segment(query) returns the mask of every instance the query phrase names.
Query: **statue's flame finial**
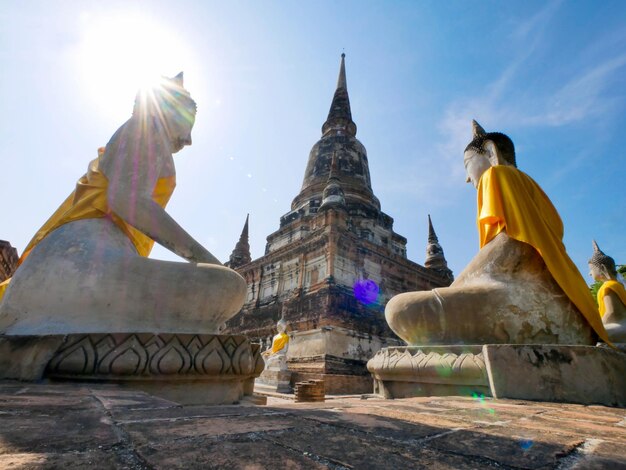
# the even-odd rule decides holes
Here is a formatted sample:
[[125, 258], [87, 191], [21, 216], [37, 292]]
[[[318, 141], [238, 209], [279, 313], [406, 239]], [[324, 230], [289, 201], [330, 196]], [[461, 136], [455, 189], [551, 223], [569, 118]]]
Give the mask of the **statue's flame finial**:
[[484, 129], [476, 120], [472, 120], [472, 126], [473, 136], [474, 138], [486, 135], [486, 131]]
[[593, 247], [594, 251], [594, 253], [599, 253], [604, 254], [600, 248], [595, 240], [592, 240]]
[[184, 86], [184, 82], [183, 73], [181, 70], [175, 77], [173, 77], [172, 81], [182, 88]]
[[606, 271], [606, 273], [610, 278], [614, 278], [617, 274], [615, 262], [613, 258], [605, 254], [599, 247], [596, 241], [592, 240], [594, 251], [592, 256], [588, 262], [589, 264]]

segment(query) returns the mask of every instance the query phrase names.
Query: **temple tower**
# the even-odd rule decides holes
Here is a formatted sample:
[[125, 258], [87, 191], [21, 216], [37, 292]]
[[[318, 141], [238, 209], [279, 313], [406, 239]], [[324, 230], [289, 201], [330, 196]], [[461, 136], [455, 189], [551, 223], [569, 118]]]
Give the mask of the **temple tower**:
[[449, 280], [450, 284], [455, 279], [452, 272], [448, 267], [444, 254], [443, 249], [439, 243], [438, 238], [435, 232], [430, 215], [429, 213], [428, 218], [429, 229], [428, 238], [428, 243], [426, 251], [426, 257], [424, 265], [426, 268], [431, 269], [439, 273], [443, 277]]
[[281, 217], [279, 229], [268, 236], [265, 255], [236, 269], [248, 281], [248, 297], [242, 311], [227, 323], [229, 333], [241, 333], [262, 341], [274, 334], [275, 324], [282, 314], [287, 322], [291, 339], [288, 354], [288, 365], [293, 381], [324, 377], [327, 393], [358, 393], [371, 392], [373, 383], [364, 365], [381, 347], [398, 343], [398, 339], [388, 327], [384, 315], [384, 306], [389, 299], [399, 293], [450, 285], [452, 276], [442, 269], [441, 260], [431, 269], [406, 259], [406, 239], [393, 231], [393, 218], [381, 211], [381, 206], [372, 189], [366, 149], [356, 137], [357, 127], [352, 118], [347, 86], [344, 54], [342, 54], [337, 85], [320, 140], [311, 149], [300, 191], [291, 204], [291, 210]]
[[18, 259], [19, 259], [17, 251], [8, 241], [0, 240], [0, 282], [1, 282], [11, 277], [17, 268]]
[[246, 217], [245, 223], [240, 236], [239, 240], [229, 258], [229, 261], [224, 264], [234, 270], [235, 269], [246, 264], [251, 262], [251, 258], [249, 242], [249, 213]]

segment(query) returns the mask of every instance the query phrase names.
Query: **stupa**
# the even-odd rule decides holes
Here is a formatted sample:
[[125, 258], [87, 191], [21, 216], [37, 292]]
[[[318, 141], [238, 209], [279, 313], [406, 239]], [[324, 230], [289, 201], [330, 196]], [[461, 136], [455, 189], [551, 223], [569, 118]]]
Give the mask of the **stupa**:
[[373, 192], [366, 149], [356, 137], [357, 127], [352, 117], [346, 77], [345, 57], [342, 53], [337, 85], [327, 118], [322, 127], [322, 136], [310, 152], [301, 189], [291, 204], [291, 210], [281, 217], [279, 229], [268, 236], [265, 255], [251, 261], [247, 242], [248, 220], [233, 254], [229, 265], [245, 278], [248, 288], [246, 301], [240, 313], [227, 322], [227, 333], [246, 335], [255, 341], [268, 342], [281, 315], [290, 326], [290, 339], [287, 362], [293, 383], [304, 380], [323, 379], [327, 393], [349, 393], [372, 392], [372, 380], [366, 369], [366, 362], [383, 346], [399, 344], [399, 340], [384, 321], [384, 306], [391, 297], [402, 292], [448, 286], [453, 279], [435, 235], [432, 244], [431, 266], [423, 266], [407, 259], [406, 238], [393, 231], [393, 218], [382, 211], [380, 202]]

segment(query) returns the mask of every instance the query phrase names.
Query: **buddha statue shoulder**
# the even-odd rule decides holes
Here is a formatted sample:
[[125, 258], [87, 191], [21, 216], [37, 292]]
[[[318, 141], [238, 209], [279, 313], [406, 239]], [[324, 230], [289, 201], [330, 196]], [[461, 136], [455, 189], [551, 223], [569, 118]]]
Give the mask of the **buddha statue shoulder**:
[[[163, 79], [158, 86], [138, 93], [132, 115], [115, 133], [107, 144], [89, 164], [87, 172], [78, 182], [74, 191], [36, 234], [23, 253], [19, 267], [6, 287], [0, 305], [0, 334], [14, 335], [131, 332], [212, 333], [242, 307], [247, 284], [236, 272], [220, 265], [220, 261], [192, 237], [164, 209], [174, 189], [176, 177], [173, 155], [191, 144], [191, 131], [196, 117], [196, 104], [184, 87], [182, 73], [172, 79]], [[172, 262], [147, 258], [155, 241], [188, 262]]]
[[594, 240], [593, 243], [594, 253], [588, 262], [590, 270], [590, 274], [594, 280], [602, 282], [597, 294], [597, 300], [601, 317], [609, 338], [613, 343], [626, 343], [626, 289], [624, 285], [623, 280], [617, 271], [614, 259], [603, 252]]
[[385, 311], [387, 321], [395, 333], [411, 345], [512, 343], [517, 344], [595, 344], [597, 338], [607, 339], [598, 311], [582, 276], [569, 257], [562, 242], [563, 224], [556, 209], [538, 184], [529, 176], [517, 168], [514, 145], [509, 137], [499, 132], [487, 132], [473, 120], [473, 137], [463, 153], [467, 180], [477, 189], [477, 220], [480, 251], [449, 287], [399, 294], [390, 300]]

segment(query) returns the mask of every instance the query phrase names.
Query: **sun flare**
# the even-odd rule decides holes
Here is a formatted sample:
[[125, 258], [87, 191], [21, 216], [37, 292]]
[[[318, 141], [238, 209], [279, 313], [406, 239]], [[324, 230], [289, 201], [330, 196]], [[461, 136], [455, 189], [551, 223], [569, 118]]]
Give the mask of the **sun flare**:
[[187, 76], [194, 66], [189, 49], [177, 35], [167, 28], [151, 19], [144, 16], [125, 13], [123, 15], [104, 17], [85, 14], [80, 18], [84, 29], [77, 56], [77, 63], [81, 81], [85, 92], [95, 103], [97, 108], [108, 117], [120, 119], [127, 116], [132, 109], [132, 102], [137, 91], [158, 84], [163, 75], [174, 75], [184, 70]]

